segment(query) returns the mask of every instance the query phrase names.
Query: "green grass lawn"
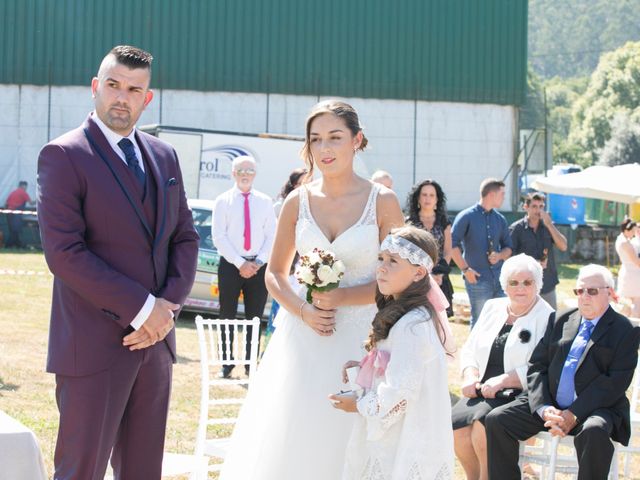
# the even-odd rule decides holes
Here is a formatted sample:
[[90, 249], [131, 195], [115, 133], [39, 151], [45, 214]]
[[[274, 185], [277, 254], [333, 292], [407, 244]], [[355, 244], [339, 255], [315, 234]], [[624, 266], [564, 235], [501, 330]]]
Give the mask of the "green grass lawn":
[[[4, 296], [4, 309], [0, 321], [0, 331], [4, 332], [0, 339], [0, 408], [33, 430], [39, 440], [49, 474], [53, 473], [53, 455], [57, 430], [58, 414], [55, 404], [54, 376], [45, 372], [46, 351], [51, 298], [52, 278], [40, 253], [22, 253], [0, 250], [0, 270], [18, 270], [47, 273], [43, 275], [0, 275], [0, 282]], [[174, 370], [174, 380], [166, 440], [166, 451], [178, 453], [193, 453], [197, 426], [200, 398], [200, 379], [198, 342], [192, 314], [179, 320], [176, 326], [179, 357]], [[561, 282], [559, 288], [559, 297], [570, 297], [579, 265], [567, 264], [560, 266]], [[458, 366], [456, 361], [449, 365], [449, 383], [452, 400], [456, 400], [460, 393]], [[463, 344], [470, 328], [465, 323], [451, 323], [452, 329], [459, 347]], [[453, 273], [452, 280], [456, 289], [463, 289], [460, 273]], [[634, 459], [633, 466], [633, 478], [640, 478], [640, 465]], [[462, 469], [456, 464], [456, 478], [464, 478]]]
[[[58, 414], [55, 402], [55, 387], [54, 376], [45, 372], [47, 340], [51, 299], [52, 277], [48, 272], [43, 255], [38, 253], [9, 253], [0, 249], [0, 270], [21, 270], [48, 273], [44, 275], [1, 275], [0, 280], [4, 297], [3, 314], [0, 318], [0, 328], [3, 334], [0, 340], [0, 409], [19, 420], [34, 431], [39, 440], [49, 475], [53, 474], [53, 458], [58, 422]], [[179, 347], [179, 358], [174, 370], [174, 378], [165, 450], [178, 453], [193, 453], [200, 404], [198, 340], [192, 316], [186, 321], [179, 321], [177, 327], [177, 339]]]

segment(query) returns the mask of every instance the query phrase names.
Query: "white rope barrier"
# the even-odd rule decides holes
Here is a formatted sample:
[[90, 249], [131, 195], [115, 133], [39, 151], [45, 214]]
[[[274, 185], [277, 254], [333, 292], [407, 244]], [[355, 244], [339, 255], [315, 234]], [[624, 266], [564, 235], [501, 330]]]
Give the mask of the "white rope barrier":
[[33, 210], [16, 210], [4, 209], [0, 209], [0, 214], [10, 214], [29, 215], [33, 215], [37, 216], [37, 211]]

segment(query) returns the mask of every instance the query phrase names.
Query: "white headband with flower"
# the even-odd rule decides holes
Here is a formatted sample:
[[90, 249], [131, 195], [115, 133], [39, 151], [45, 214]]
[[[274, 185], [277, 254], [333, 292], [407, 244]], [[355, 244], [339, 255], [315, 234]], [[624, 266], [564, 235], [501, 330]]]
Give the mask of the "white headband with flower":
[[388, 251], [397, 255], [415, 265], [420, 265], [425, 267], [430, 274], [434, 265], [430, 256], [422, 249], [413, 243], [399, 236], [396, 236], [389, 234], [383, 241], [380, 248], [381, 251]]

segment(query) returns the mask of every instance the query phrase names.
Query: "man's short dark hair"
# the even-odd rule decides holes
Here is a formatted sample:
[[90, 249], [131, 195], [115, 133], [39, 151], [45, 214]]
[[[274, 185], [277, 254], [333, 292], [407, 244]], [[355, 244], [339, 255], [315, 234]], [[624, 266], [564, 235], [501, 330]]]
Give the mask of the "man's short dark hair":
[[28, 186], [28, 182], [23, 180], [20, 180], [18, 186], [19, 188], [23, 187], [27, 187]]
[[114, 55], [118, 63], [126, 66], [131, 69], [143, 68], [151, 70], [151, 64], [153, 60], [153, 56], [149, 53], [137, 47], [125, 45], [121, 45], [112, 48], [109, 54]]
[[533, 192], [528, 194], [525, 198], [525, 205], [529, 206], [530, 205], [532, 201], [540, 201], [544, 202], [546, 201], [546, 197], [543, 193], [537, 192]]
[[489, 193], [500, 190], [501, 188], [505, 187], [505, 183], [502, 181], [495, 178], [488, 178], [483, 180], [480, 186], [480, 193], [482, 198], [486, 197]]

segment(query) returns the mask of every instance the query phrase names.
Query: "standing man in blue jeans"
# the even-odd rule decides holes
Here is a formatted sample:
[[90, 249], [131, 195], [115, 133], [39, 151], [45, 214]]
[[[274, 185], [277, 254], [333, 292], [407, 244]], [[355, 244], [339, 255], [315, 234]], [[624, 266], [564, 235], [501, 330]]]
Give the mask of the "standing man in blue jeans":
[[452, 257], [462, 272], [471, 307], [471, 329], [474, 326], [486, 301], [490, 299], [505, 296], [498, 280], [503, 262], [512, 255], [512, 245], [508, 225], [504, 216], [495, 209], [502, 207], [505, 195], [505, 183], [495, 178], [487, 178], [481, 184], [480, 189], [481, 199], [477, 204], [462, 211], [455, 218], [452, 229]]

